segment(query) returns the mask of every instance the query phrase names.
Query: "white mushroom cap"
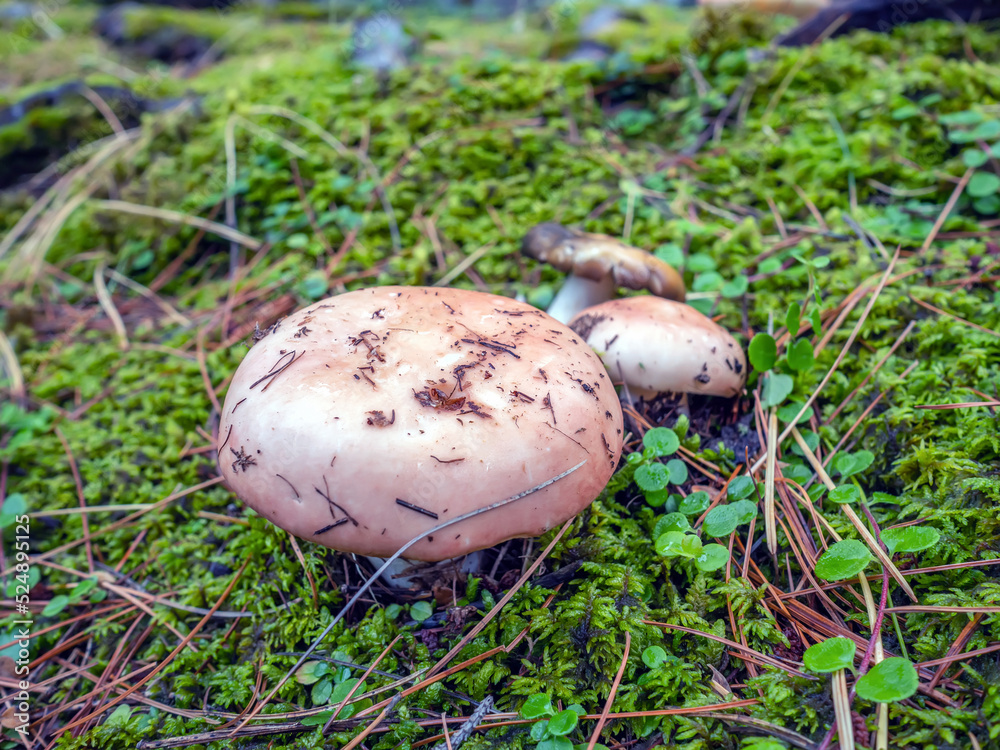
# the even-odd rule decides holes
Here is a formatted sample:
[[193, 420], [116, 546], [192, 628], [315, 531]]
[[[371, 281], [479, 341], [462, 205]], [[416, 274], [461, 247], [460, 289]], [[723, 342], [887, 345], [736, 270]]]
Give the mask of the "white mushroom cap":
[[381, 287], [352, 292], [318, 302], [284, 319], [249, 351], [230, 384], [220, 428], [220, 467], [230, 487], [251, 507], [292, 534], [344, 551], [387, 557], [423, 530], [535, 486], [586, 459], [584, 467], [539, 492], [436, 533], [407, 550], [407, 558], [444, 560], [515, 537], [538, 535], [572, 517], [597, 497], [616, 467], [622, 447], [622, 416], [617, 396], [598, 357], [573, 331], [527, 304], [482, 292], [412, 287]]
[[596, 350], [615, 381], [623, 381], [632, 389], [647, 393], [663, 392], [694, 393], [731, 397], [741, 393], [747, 375], [746, 360], [742, 348], [726, 330], [687, 304], [651, 296], [637, 296], [608, 301], [585, 310], [571, 321], [570, 326]]

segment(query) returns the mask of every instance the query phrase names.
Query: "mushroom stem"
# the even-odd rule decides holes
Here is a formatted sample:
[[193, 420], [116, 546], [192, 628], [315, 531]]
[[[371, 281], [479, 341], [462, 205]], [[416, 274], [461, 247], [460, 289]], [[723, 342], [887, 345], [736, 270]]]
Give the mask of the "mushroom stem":
[[[420, 571], [412, 572], [407, 576], [406, 571], [412, 571], [414, 567], [423, 564], [419, 561], [401, 557], [393, 561], [380, 575], [383, 580], [391, 589], [409, 589], [423, 577]], [[435, 564], [435, 569], [447, 563], [453, 563], [458, 573], [474, 574], [479, 572], [482, 564], [482, 551], [477, 550], [465, 555], [449, 559]], [[378, 568], [386, 562], [386, 558], [365, 555], [367, 559]]]
[[609, 274], [597, 282], [571, 273], [566, 278], [564, 283], [550, 304], [546, 312], [552, 317], [563, 323], [567, 323], [580, 312], [585, 309], [611, 299], [615, 296], [616, 286], [613, 277]]

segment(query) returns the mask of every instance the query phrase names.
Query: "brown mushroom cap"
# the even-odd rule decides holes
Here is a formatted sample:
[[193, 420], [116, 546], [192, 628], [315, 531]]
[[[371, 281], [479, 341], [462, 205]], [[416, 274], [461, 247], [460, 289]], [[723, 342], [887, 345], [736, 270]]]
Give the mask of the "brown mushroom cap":
[[747, 375], [746, 360], [742, 348], [726, 330], [687, 304], [646, 295], [607, 301], [583, 311], [569, 325], [597, 351], [614, 379], [623, 381], [633, 388], [648, 392], [698, 393], [731, 397], [741, 393]]
[[379, 287], [344, 294], [315, 303], [283, 320], [248, 351], [228, 390], [220, 430], [220, 467], [229, 485], [250, 507], [293, 534], [339, 550], [388, 557], [421, 531], [534, 486], [586, 460], [584, 467], [548, 487], [511, 504], [451, 526], [420, 541], [406, 552], [407, 557], [430, 561], [451, 558], [516, 537], [540, 535], [583, 509], [599, 494], [616, 467], [622, 447], [622, 416], [617, 396], [598, 357], [573, 331], [529, 305], [491, 294], [451, 289]]
[[646, 251], [630, 246], [615, 238], [604, 234], [591, 233], [549, 222], [539, 224], [529, 230], [522, 241], [522, 252], [538, 260], [548, 263], [561, 270], [598, 282], [610, 276], [616, 285], [636, 290], [646, 289], [660, 297], [683, 301], [685, 297], [685, 287], [682, 277], [672, 266]]

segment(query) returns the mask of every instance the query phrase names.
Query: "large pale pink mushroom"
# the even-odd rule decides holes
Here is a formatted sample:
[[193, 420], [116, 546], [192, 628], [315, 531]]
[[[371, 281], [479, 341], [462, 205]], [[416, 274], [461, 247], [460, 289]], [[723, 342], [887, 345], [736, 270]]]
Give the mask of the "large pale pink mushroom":
[[700, 312], [683, 303], [646, 295], [608, 301], [584, 310], [570, 322], [570, 327], [597, 351], [613, 378], [624, 383], [632, 394], [648, 397], [664, 392], [683, 394], [692, 393], [732, 397], [742, 392], [747, 373], [744, 351], [729, 332]]
[[599, 494], [616, 467], [622, 447], [622, 416], [617, 395], [598, 356], [573, 331], [527, 304], [482, 292], [412, 287], [381, 287], [352, 292], [318, 302], [284, 319], [251, 348], [233, 378], [225, 402], [220, 429], [219, 460], [226, 482], [250, 507], [292, 534], [338, 550], [387, 557], [415, 536], [447, 520], [526, 490], [586, 460], [585, 466], [557, 482], [514, 503], [461, 522], [423, 539], [406, 552], [407, 557], [431, 561], [448, 559], [516, 537], [537, 536], [581, 511]]

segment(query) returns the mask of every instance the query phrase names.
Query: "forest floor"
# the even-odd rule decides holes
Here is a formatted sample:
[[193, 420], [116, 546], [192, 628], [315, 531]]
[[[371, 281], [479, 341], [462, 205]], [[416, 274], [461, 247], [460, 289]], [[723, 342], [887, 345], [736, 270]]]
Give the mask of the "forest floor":
[[[842, 36], [799, 50], [770, 44], [792, 20], [647, 8], [599, 33], [610, 53], [598, 62], [560, 62], [576, 45], [586, 2], [510, 19], [438, 18], [390, 8], [416, 45], [405, 67], [378, 74], [353, 63], [352, 21], [303, 4], [190, 11], [139, 8], [104, 16], [96, 6], [53, 3], [31, 17], [0, 16], [0, 511], [3, 581], [0, 663], [5, 748], [329, 747], [628, 748], [1000, 747], [1000, 244], [1000, 30], [938, 22]], [[544, 308], [562, 275], [519, 255], [520, 238], [543, 220], [622, 237], [682, 269], [692, 303], [735, 333], [755, 365], [741, 398], [694, 398], [687, 416], [667, 400], [626, 404], [626, 453], [602, 497], [561, 529], [489, 550], [477, 574], [427, 570], [421, 590], [399, 593], [377, 584], [317, 641], [372, 570], [368, 563], [293, 537], [246, 509], [222, 483], [216, 457], [221, 399], [254, 331], [317, 299], [376, 284], [447, 285], [522, 297]]]

